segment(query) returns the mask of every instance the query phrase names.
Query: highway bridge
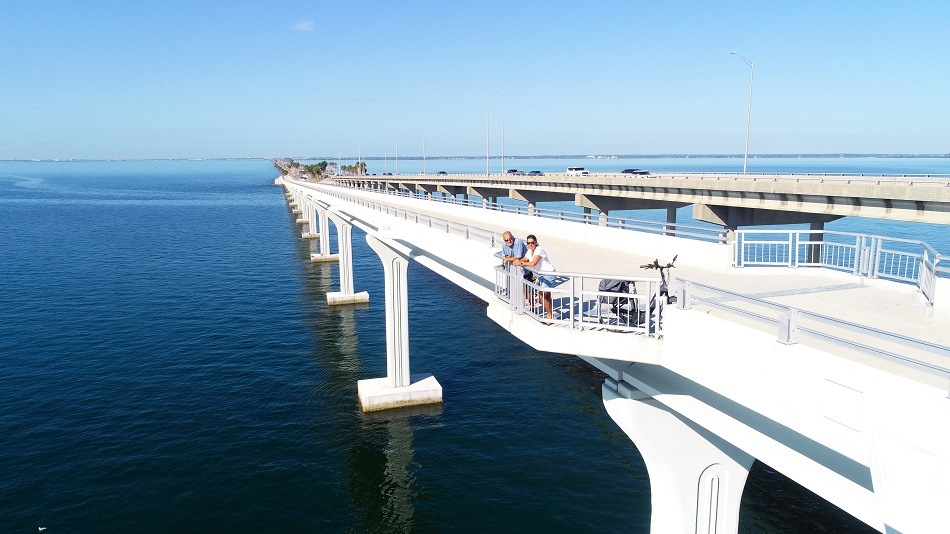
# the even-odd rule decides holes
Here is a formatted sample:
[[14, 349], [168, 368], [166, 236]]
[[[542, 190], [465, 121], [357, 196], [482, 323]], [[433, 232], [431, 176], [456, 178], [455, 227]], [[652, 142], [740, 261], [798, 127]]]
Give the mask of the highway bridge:
[[[414, 260], [486, 302], [486, 314], [501, 328], [539, 350], [577, 355], [606, 374], [602, 392], [607, 412], [639, 449], [651, 478], [652, 532], [736, 532], [743, 484], [754, 460], [759, 459], [881, 532], [933, 532], [945, 524], [945, 504], [950, 501], [950, 274], [940, 255], [925, 243], [879, 236], [841, 235], [814, 228], [804, 232], [747, 230], [724, 224], [722, 231], [684, 227], [668, 221], [653, 228], [620, 224], [602, 212], [596, 219], [549, 216], [538, 208], [510, 210], [493, 201], [501, 195], [537, 203], [545, 195], [567, 195], [576, 200], [623, 197], [629, 189], [670, 197], [629, 200], [682, 203], [702, 198], [725, 202], [748, 200], [758, 206], [731, 206], [739, 210], [773, 210], [777, 196], [792, 194], [791, 178], [769, 180], [594, 176], [595, 186], [555, 177], [531, 184], [522, 177], [471, 176], [471, 182], [459, 177], [358, 177], [316, 183], [279, 178], [305, 238], [318, 240], [313, 260], [339, 265], [340, 291], [327, 296], [333, 305], [369, 300], [352, 277], [352, 227], [360, 228], [384, 265], [388, 376], [359, 382], [356, 390], [365, 411], [442, 400], [442, 389], [434, 374], [409, 373], [407, 263]], [[500, 233], [507, 228], [517, 235], [536, 234], [557, 265], [557, 287], [544, 289], [499, 265]], [[944, 221], [948, 185], [915, 178], [895, 187], [917, 190], [909, 201], [892, 200], [866, 212], [900, 219]], [[656, 258], [671, 259], [679, 257], [669, 301], [661, 294], [661, 282], [637, 267]], [[599, 280], [621, 279], [630, 283], [626, 311], [611, 304], [617, 294], [599, 290]], [[839, 204], [821, 182], [807, 182], [808, 199], [825, 197], [825, 212]], [[874, 188], [864, 183], [847, 193], [852, 211], [866, 205]], [[543, 292], [550, 293], [555, 315], [549, 320], [539, 304]], [[336, 228], [339, 251], [329, 251], [331, 228]], [[661, 183], [691, 183], [674, 193]], [[818, 200], [800, 201], [819, 216]], [[707, 193], [700, 191], [699, 182], [714, 184]], [[609, 182], [619, 189], [603, 195]], [[763, 189], [739, 194], [736, 188]]]

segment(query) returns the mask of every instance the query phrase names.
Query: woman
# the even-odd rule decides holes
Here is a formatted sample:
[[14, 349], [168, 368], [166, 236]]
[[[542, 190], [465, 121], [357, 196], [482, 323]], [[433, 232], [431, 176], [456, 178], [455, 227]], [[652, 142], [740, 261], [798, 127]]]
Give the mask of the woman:
[[[545, 272], [552, 272], [557, 270], [549, 259], [546, 252], [539, 244], [535, 235], [529, 234], [526, 239], [528, 251], [524, 258], [516, 261], [515, 265], [533, 268], [538, 271]], [[547, 319], [553, 319], [552, 301], [550, 292], [541, 292], [541, 296]], [[555, 276], [551, 275], [543, 275], [538, 278], [538, 284], [543, 287], [553, 288], [555, 285]]]

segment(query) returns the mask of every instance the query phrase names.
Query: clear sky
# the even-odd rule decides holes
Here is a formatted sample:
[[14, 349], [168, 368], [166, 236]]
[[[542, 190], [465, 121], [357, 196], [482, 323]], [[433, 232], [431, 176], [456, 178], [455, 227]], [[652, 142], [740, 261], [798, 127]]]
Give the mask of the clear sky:
[[691, 2], [595, 1], [368, 2], [364, 1], [75, 1], [5, 0], [0, 14], [0, 159], [59, 158], [164, 158], [393, 155], [398, 134], [400, 156], [421, 155], [423, 139], [429, 156], [485, 155], [488, 97], [506, 92], [492, 101], [492, 153], [500, 152], [502, 121], [508, 155], [595, 154], [743, 153], [750, 69], [732, 50], [755, 62], [749, 153], [948, 153], [950, 144], [950, 1]]

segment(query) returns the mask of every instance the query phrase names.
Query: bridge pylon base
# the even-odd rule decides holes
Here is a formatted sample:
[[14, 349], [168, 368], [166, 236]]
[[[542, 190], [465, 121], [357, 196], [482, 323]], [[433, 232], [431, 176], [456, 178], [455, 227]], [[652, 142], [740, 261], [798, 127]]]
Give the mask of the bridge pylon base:
[[353, 293], [333, 292], [327, 293], [327, 301], [328, 305], [341, 305], [350, 304], [369, 303], [369, 293], [364, 291], [365, 292]]
[[410, 377], [410, 385], [401, 387], [391, 387], [389, 377], [362, 380], [358, 381], [358, 394], [361, 407], [364, 412], [371, 412], [411, 406], [442, 403], [442, 387], [432, 374], [417, 374]]
[[339, 254], [311, 254], [310, 261], [314, 263], [339, 262]]
[[645, 393], [626, 383], [608, 379], [603, 388], [604, 404], [610, 416], [633, 441], [644, 460], [650, 478], [652, 511], [651, 533], [737, 533], [741, 496], [749, 470], [755, 459], [751, 456], [692, 422], [679, 416]]

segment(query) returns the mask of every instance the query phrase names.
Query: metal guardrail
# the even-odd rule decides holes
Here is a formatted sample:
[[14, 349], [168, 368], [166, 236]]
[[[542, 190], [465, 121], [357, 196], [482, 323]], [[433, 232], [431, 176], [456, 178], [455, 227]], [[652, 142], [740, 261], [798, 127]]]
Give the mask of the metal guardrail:
[[[563, 326], [576, 330], [595, 329], [620, 332], [633, 332], [655, 337], [662, 333], [662, 317], [665, 299], [659, 297], [660, 279], [645, 277], [618, 277], [606, 274], [534, 271], [540, 276], [556, 277], [557, 287], [550, 288], [525, 280], [518, 269], [508, 269], [498, 266], [496, 270], [495, 294], [517, 312], [522, 313], [542, 323]], [[472, 240], [480, 241], [493, 248], [497, 246], [495, 231], [444, 219], [337, 192], [322, 190], [324, 194], [398, 218]], [[627, 281], [632, 293], [603, 292], [595, 289], [601, 280], [607, 278]], [[550, 301], [554, 317], [548, 319], [544, 306], [545, 299]], [[637, 283], [648, 290], [637, 294]]]
[[[893, 185], [950, 188], [950, 175], [942, 174], [902, 174], [896, 175], [852, 173], [793, 173], [759, 172], [736, 173], [724, 172], [710, 172], [656, 171], [646, 175], [632, 175], [615, 172], [591, 172], [583, 177], [588, 180], [593, 177], [616, 177], [621, 176], [627, 179], [638, 179], [649, 180], [658, 179], [747, 182], [794, 182], [843, 183], [857, 185]], [[534, 176], [494, 173], [456, 173], [447, 176], [428, 174], [372, 175], [344, 175], [332, 176], [336, 180], [352, 182], [394, 182], [407, 179], [433, 184], [443, 184], [457, 182], [459, 178], [463, 178], [468, 182], [479, 185], [523, 183], [525, 178], [564, 178], [579, 179], [577, 175], [569, 175], [563, 172], [546, 172], [540, 176]]]
[[[950, 368], [913, 358], [872, 345], [845, 338], [801, 325], [801, 320], [807, 320], [837, 329], [855, 332], [881, 342], [922, 352], [950, 361], [950, 347], [939, 345], [862, 325], [744, 295], [681, 278], [676, 281], [678, 285], [676, 306], [680, 309], [689, 309], [696, 304], [703, 305], [777, 327], [777, 341], [784, 344], [795, 344], [802, 336], [822, 340], [844, 348], [855, 349], [867, 354], [948, 379], [948, 398], [950, 398]], [[761, 311], [757, 312], [730, 305], [731, 300], [753, 305]], [[712, 295], [703, 297], [697, 295], [697, 291]]]
[[[564, 326], [574, 330], [599, 330], [636, 333], [654, 337], [662, 336], [662, 322], [666, 297], [659, 296], [660, 280], [646, 277], [621, 277], [584, 273], [533, 271], [539, 277], [548, 277], [554, 281], [555, 287], [545, 287], [534, 281], [527, 280], [522, 276], [519, 268], [496, 266], [495, 295], [517, 313], [522, 313], [542, 323]], [[610, 292], [597, 289], [601, 280], [607, 278], [626, 282], [630, 288], [628, 292]], [[638, 284], [647, 291], [641, 293], [636, 289]], [[552, 317], [546, 316], [549, 306]]]
[[933, 300], [935, 280], [940, 273], [950, 273], [950, 268], [940, 265], [944, 258], [924, 241], [824, 230], [737, 230], [734, 248], [734, 267], [764, 266], [803, 267], [823, 267], [871, 278], [878, 278], [917, 285], [929, 303]]
[[[352, 186], [344, 186], [353, 189], [393, 196], [426, 200], [470, 207], [484, 208], [494, 211], [588, 224], [600, 225], [600, 217], [589, 214], [566, 211], [505, 204], [480, 200], [460, 199], [450, 195], [433, 195], [405, 190], [389, 190]], [[701, 226], [649, 221], [635, 218], [608, 216], [605, 221], [607, 227], [655, 234], [689, 238], [708, 242], [727, 243], [727, 234], [725, 230]]]

